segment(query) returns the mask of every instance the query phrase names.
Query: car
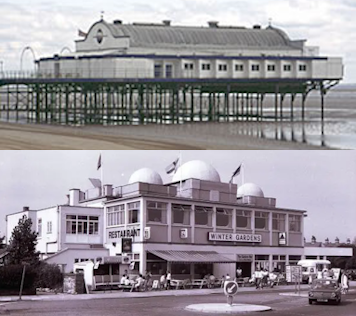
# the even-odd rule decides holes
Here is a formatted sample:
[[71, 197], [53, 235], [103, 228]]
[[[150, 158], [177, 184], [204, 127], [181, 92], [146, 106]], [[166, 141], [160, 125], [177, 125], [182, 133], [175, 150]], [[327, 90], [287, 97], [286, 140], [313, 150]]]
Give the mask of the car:
[[308, 293], [309, 304], [313, 304], [313, 302], [324, 302], [328, 303], [331, 302], [335, 304], [340, 304], [341, 300], [341, 287], [337, 280], [331, 279], [315, 279], [311, 285], [311, 287]]

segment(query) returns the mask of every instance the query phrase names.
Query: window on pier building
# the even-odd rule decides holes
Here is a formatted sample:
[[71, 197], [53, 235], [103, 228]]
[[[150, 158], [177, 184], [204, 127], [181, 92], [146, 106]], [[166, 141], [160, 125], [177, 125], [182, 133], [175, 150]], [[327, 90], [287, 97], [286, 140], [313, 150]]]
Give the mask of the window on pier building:
[[275, 231], [281, 231], [281, 232], [285, 231], [285, 214], [275, 213], [272, 216], [272, 229]]
[[275, 70], [275, 65], [274, 64], [270, 64], [268, 65], [267, 66], [267, 71], [274, 72]]
[[218, 70], [221, 71], [227, 71], [227, 65], [225, 64], [219, 64], [218, 66]]
[[172, 204], [172, 224], [177, 224], [190, 225], [190, 218], [191, 210], [191, 206], [189, 205]]
[[184, 65], [184, 69], [187, 70], [193, 70], [194, 68], [194, 64], [192, 63], [185, 63]]
[[211, 67], [210, 69], [211, 65], [208, 63], [203, 63], [202, 66], [202, 70], [209, 71], [210, 71]]
[[124, 225], [125, 223], [125, 206], [126, 205], [123, 204], [119, 205], [107, 208], [107, 225], [108, 227], [113, 226]]
[[161, 78], [162, 76], [162, 65], [160, 64], [155, 64], [154, 67], [154, 77], [157, 78]]
[[211, 207], [197, 206], [195, 208], [195, 224], [198, 225], [207, 226], [211, 227], [212, 225], [212, 213], [213, 209]]
[[172, 78], [173, 76], [173, 65], [171, 64], [167, 64], [165, 68], [166, 76], [166, 78]]
[[152, 222], [166, 224], [167, 222], [167, 203], [148, 201], [147, 204], [147, 222]]
[[268, 215], [270, 215], [266, 212], [263, 212], [257, 211], [255, 213], [255, 229], [268, 230]]
[[132, 202], [134, 203], [129, 203], [127, 204], [128, 212], [128, 224], [139, 223], [140, 221], [140, 202]]
[[301, 216], [299, 215], [289, 215], [289, 231], [292, 232], [301, 232]]
[[259, 71], [260, 71], [260, 65], [258, 64], [252, 64], [251, 69], [251, 70], [256, 72]]
[[235, 71], [239, 72], [243, 72], [244, 70], [244, 65], [242, 64], [236, 64], [235, 67]]
[[231, 228], [232, 226], [232, 211], [228, 209], [221, 208], [217, 208], [216, 211], [216, 226], [219, 227], [226, 227]]
[[299, 65], [299, 71], [303, 72], [307, 71], [307, 65], [303, 64], [301, 65]]
[[286, 64], [283, 66], [283, 70], [286, 72], [290, 72], [292, 70], [292, 66], [290, 64]]
[[251, 211], [243, 210], [236, 210], [236, 227], [238, 228], [242, 228], [251, 229]]

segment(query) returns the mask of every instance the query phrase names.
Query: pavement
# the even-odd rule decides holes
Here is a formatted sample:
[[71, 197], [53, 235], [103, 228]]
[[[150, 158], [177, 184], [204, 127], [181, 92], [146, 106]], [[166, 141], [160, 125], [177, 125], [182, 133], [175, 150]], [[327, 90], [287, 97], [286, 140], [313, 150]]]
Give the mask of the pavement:
[[[53, 294], [23, 295], [21, 301], [33, 301], [78, 300], [106, 299], [111, 298], [119, 299], [122, 298], [139, 298], [173, 296], [185, 296], [219, 294], [224, 294], [223, 288], [218, 288], [214, 289], [194, 289], [164, 290], [140, 292], [124, 292], [116, 290], [98, 291], [88, 294], [67, 294], [63, 293]], [[239, 287], [238, 293], [264, 294], [271, 293], [278, 293], [284, 295], [297, 295], [304, 296], [303, 292], [305, 292], [309, 289], [309, 285], [303, 284], [300, 287], [301, 293], [298, 294], [294, 285], [286, 285], [276, 286], [273, 288], [255, 289], [255, 287]], [[0, 302], [13, 302], [19, 300], [19, 296], [0, 296]], [[356, 292], [356, 281], [350, 281], [350, 292]]]

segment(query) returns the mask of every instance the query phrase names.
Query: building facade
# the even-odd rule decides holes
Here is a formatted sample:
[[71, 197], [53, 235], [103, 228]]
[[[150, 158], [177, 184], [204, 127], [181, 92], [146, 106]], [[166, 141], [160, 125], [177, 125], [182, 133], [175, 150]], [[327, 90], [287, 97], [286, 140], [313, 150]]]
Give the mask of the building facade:
[[151, 78], [172, 80], [177, 78], [200, 79], [321, 79], [340, 80], [343, 76], [343, 66], [341, 58], [319, 56], [319, 47], [307, 47], [304, 40], [291, 40], [285, 32], [270, 25], [266, 28], [257, 25], [252, 28], [229, 26], [220, 26], [218, 22], [209, 22], [207, 27], [172, 26], [170, 20], [162, 23], [141, 23], [125, 24], [118, 20], [109, 23], [101, 19], [92, 25], [87, 33], [80, 32], [85, 37], [75, 41], [75, 52], [63, 55], [56, 54], [52, 57], [37, 60], [39, 74], [44, 77], [72, 78]]
[[322, 259], [333, 256], [352, 256], [352, 248], [318, 247], [305, 247], [304, 236], [304, 226], [305, 210], [288, 209], [276, 206], [276, 199], [264, 196], [262, 189], [251, 183], [244, 184], [238, 188], [236, 184], [222, 182], [219, 173], [210, 165], [201, 161], [191, 161], [184, 164], [177, 170], [170, 183], [164, 184], [160, 175], [151, 169], [145, 168], [137, 170], [130, 178], [128, 184], [114, 188], [110, 185], [105, 185], [103, 189], [97, 188], [93, 195], [74, 189], [70, 191], [68, 204], [31, 212], [27, 207], [23, 212], [7, 216], [7, 237], [23, 215], [30, 216], [39, 235], [37, 247], [43, 258], [49, 262], [61, 265], [66, 272], [72, 271], [75, 262], [91, 259], [95, 262], [111, 262], [119, 265], [117, 272], [121, 274], [130, 266], [135, 273], [143, 273], [148, 269], [156, 276], [170, 269], [175, 278], [184, 278], [212, 273], [219, 277], [228, 273], [235, 276], [236, 267], [242, 267], [243, 276], [250, 276], [256, 268], [285, 271], [285, 266], [296, 264], [300, 260], [313, 256]]

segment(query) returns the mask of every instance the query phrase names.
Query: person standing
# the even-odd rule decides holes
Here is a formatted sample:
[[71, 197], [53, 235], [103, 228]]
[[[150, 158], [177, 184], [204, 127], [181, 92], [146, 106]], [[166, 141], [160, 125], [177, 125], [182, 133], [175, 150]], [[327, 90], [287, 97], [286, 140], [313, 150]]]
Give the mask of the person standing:
[[349, 286], [348, 278], [345, 272], [343, 272], [341, 277], [341, 281], [342, 293], [345, 294], [348, 292]]
[[242, 270], [240, 266], [239, 266], [236, 271], [236, 278], [238, 279], [242, 277]]
[[258, 289], [262, 288], [262, 270], [261, 272], [259, 268], [257, 268], [257, 270], [255, 272], [255, 277], [256, 289]]
[[167, 271], [166, 281], [166, 285], [167, 289], [170, 289], [171, 283], [171, 275], [170, 271]]

